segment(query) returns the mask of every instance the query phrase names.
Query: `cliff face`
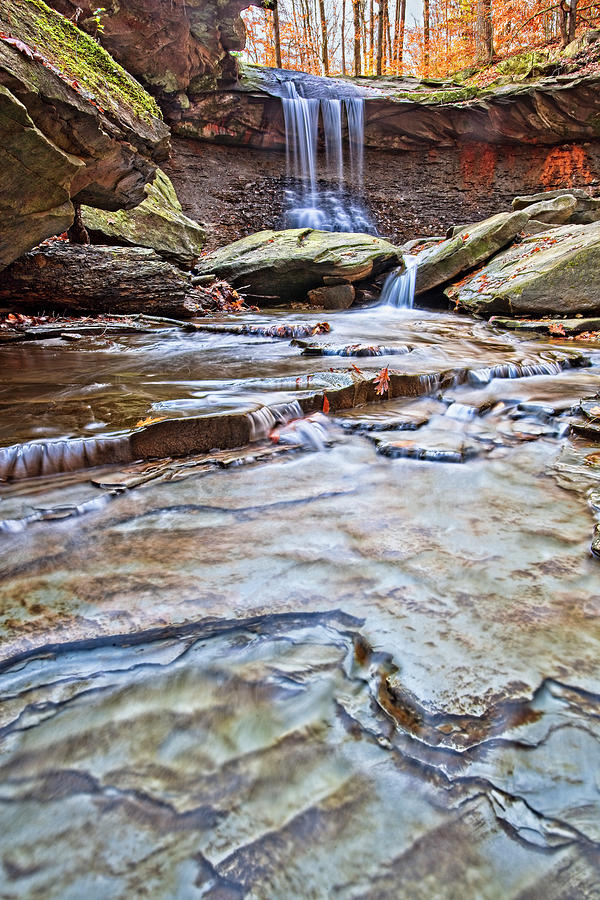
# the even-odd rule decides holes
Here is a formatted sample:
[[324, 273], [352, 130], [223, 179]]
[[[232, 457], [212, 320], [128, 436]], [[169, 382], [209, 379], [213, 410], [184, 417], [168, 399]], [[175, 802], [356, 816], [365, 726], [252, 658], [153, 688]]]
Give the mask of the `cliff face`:
[[44, 238], [62, 231], [73, 222], [72, 200], [108, 210], [134, 207], [144, 199], [144, 185], [153, 178], [157, 164], [169, 157], [169, 132], [153, 99], [98, 44], [39, 0], [3, 0], [0, 14], [0, 215], [3, 224], [0, 234], [0, 267], [5, 266]]
[[[600, 76], [574, 77], [568, 75], [481, 89], [463, 87], [450, 83], [435, 85], [409, 78], [358, 79], [355, 83], [365, 98], [365, 147], [374, 149], [409, 150], [452, 147], [471, 142], [508, 145], [522, 144], [553, 145], [566, 142], [600, 139]], [[292, 77], [304, 83], [315, 97], [326, 90], [325, 79], [252, 66], [244, 68], [243, 77], [236, 83], [222, 84], [193, 97], [188, 107], [172, 114], [172, 128], [175, 133], [204, 140], [263, 149], [285, 150], [285, 134], [281, 101], [282, 83]], [[347, 81], [338, 79], [339, 91], [347, 90]], [[335, 84], [335, 79], [327, 79], [328, 88]]]

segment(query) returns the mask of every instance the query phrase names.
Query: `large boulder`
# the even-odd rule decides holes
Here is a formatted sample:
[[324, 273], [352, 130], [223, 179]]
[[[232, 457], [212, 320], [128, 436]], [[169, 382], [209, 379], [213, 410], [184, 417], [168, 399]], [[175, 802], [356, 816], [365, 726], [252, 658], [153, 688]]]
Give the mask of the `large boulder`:
[[460, 308], [485, 316], [493, 315], [538, 316], [551, 314], [572, 315], [579, 313], [600, 314], [600, 222], [588, 225], [566, 225], [528, 238], [495, 257], [490, 263], [465, 282], [447, 289], [445, 293]]
[[512, 241], [528, 222], [529, 216], [526, 211], [509, 213], [501, 213], [478, 223], [463, 228], [454, 236], [423, 252], [419, 258], [416, 285], [416, 295], [444, 285], [488, 259]]
[[279, 231], [266, 230], [244, 238], [203, 257], [195, 270], [201, 275], [213, 274], [228, 281], [235, 286], [246, 288], [249, 295], [276, 303], [305, 300], [308, 292], [324, 285], [347, 284], [366, 280], [403, 263], [399, 250], [385, 240], [365, 234], [327, 232], [304, 228]]
[[83, 222], [93, 242], [139, 246], [154, 249], [160, 256], [188, 269], [200, 255], [206, 239], [205, 231], [199, 224], [185, 215], [170, 179], [159, 169], [153, 182], [145, 187], [146, 200], [132, 210], [109, 212], [85, 206], [81, 209]]
[[69, 21], [38, 0], [4, 0], [0, 6], [0, 196], [0, 269], [45, 238], [62, 231], [73, 222], [73, 201], [107, 209], [133, 208], [144, 199], [144, 185], [153, 178], [157, 164], [169, 156], [169, 131], [161, 119], [155, 101], [94, 41]]
[[61, 309], [71, 312], [107, 312], [129, 314], [140, 312], [186, 318], [202, 313], [202, 294], [180, 270], [162, 259], [153, 250], [141, 248], [75, 245], [56, 240], [49, 245], [39, 247], [19, 258], [0, 274], [0, 303], [10, 303], [14, 308]]

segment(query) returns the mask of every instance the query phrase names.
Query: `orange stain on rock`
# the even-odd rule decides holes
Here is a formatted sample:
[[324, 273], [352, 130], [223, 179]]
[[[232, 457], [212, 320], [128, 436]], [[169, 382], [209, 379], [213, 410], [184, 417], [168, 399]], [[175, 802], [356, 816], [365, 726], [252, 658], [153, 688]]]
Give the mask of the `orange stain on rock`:
[[593, 175], [589, 167], [589, 161], [585, 149], [578, 145], [571, 145], [567, 147], [557, 147], [549, 149], [540, 174], [540, 182], [546, 189], [588, 184], [593, 180]]
[[471, 189], [475, 190], [490, 189], [494, 182], [497, 164], [497, 151], [494, 145], [474, 143], [465, 145], [461, 148], [460, 155], [461, 179], [463, 185], [467, 190]]

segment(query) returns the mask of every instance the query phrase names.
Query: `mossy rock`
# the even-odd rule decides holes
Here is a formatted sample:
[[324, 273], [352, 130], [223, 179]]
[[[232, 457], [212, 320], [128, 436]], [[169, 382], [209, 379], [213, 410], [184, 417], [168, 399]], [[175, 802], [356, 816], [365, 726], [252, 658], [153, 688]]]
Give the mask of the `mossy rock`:
[[530, 219], [526, 211], [502, 213], [459, 230], [457, 234], [422, 253], [419, 258], [415, 293], [420, 294], [446, 284], [457, 276], [484, 262], [513, 240]]
[[77, 86], [80, 91], [90, 93], [98, 105], [108, 110], [118, 107], [130, 109], [136, 116], [146, 120], [163, 118], [155, 101], [134, 78], [125, 71], [95, 40], [80, 29], [71, 21], [45, 4], [42, 0], [3, 0], [0, 15], [0, 19], [12, 33], [39, 53], [64, 76]]
[[327, 232], [310, 229], [291, 229], [283, 231], [263, 231], [239, 240], [204, 257], [197, 266], [198, 274], [212, 274], [224, 278], [236, 286], [248, 286], [248, 294], [277, 303], [304, 300], [309, 291], [324, 285], [352, 283], [371, 278], [403, 262], [398, 248], [379, 238], [364, 234]]
[[134, 209], [109, 212], [82, 206], [82, 219], [94, 242], [115, 243], [154, 249], [160, 256], [188, 269], [200, 255], [206, 239], [206, 233], [202, 227], [184, 214], [172, 183], [162, 170], [158, 169], [154, 181], [145, 187], [146, 199]]
[[460, 307], [485, 316], [493, 315], [536, 316], [551, 315], [600, 314], [600, 222], [589, 225], [567, 225], [527, 238], [522, 242], [499, 254], [486, 266], [462, 284], [446, 289], [446, 295]]
[[539, 50], [534, 50], [521, 53], [504, 60], [497, 65], [497, 70], [501, 75], [522, 76], [527, 76], [533, 74], [542, 74], [546, 68], [548, 63], [549, 55], [547, 51]]

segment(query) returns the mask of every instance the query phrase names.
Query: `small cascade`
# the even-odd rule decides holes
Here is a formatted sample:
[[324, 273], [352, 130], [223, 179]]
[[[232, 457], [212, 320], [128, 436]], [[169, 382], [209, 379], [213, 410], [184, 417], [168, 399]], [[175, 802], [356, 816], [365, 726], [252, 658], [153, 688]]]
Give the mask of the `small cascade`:
[[407, 255], [403, 257], [405, 265], [404, 269], [396, 269], [390, 273], [385, 281], [380, 300], [380, 305], [390, 305], [397, 308], [412, 309], [414, 305], [417, 271], [418, 257]]
[[80, 469], [113, 463], [131, 461], [131, 451], [128, 436], [112, 438], [88, 438], [29, 443], [14, 445], [0, 449], [0, 481], [11, 480], [76, 471]]
[[[291, 80], [284, 82], [282, 99], [286, 136], [287, 174], [300, 186], [286, 191], [286, 226], [293, 228], [312, 228], [329, 231], [377, 233], [362, 203], [350, 194], [351, 189], [360, 194], [362, 186], [364, 130], [364, 100], [360, 95], [312, 97], [304, 96], [304, 86]], [[327, 177], [335, 186], [324, 190], [318, 187], [318, 148], [320, 119], [321, 120]], [[349, 180], [346, 184], [343, 133], [344, 113], [348, 131]]]
[[266, 440], [275, 427], [286, 424], [292, 420], [303, 417], [304, 413], [298, 401], [292, 401], [269, 406], [263, 406], [246, 414], [250, 424], [250, 442]]

